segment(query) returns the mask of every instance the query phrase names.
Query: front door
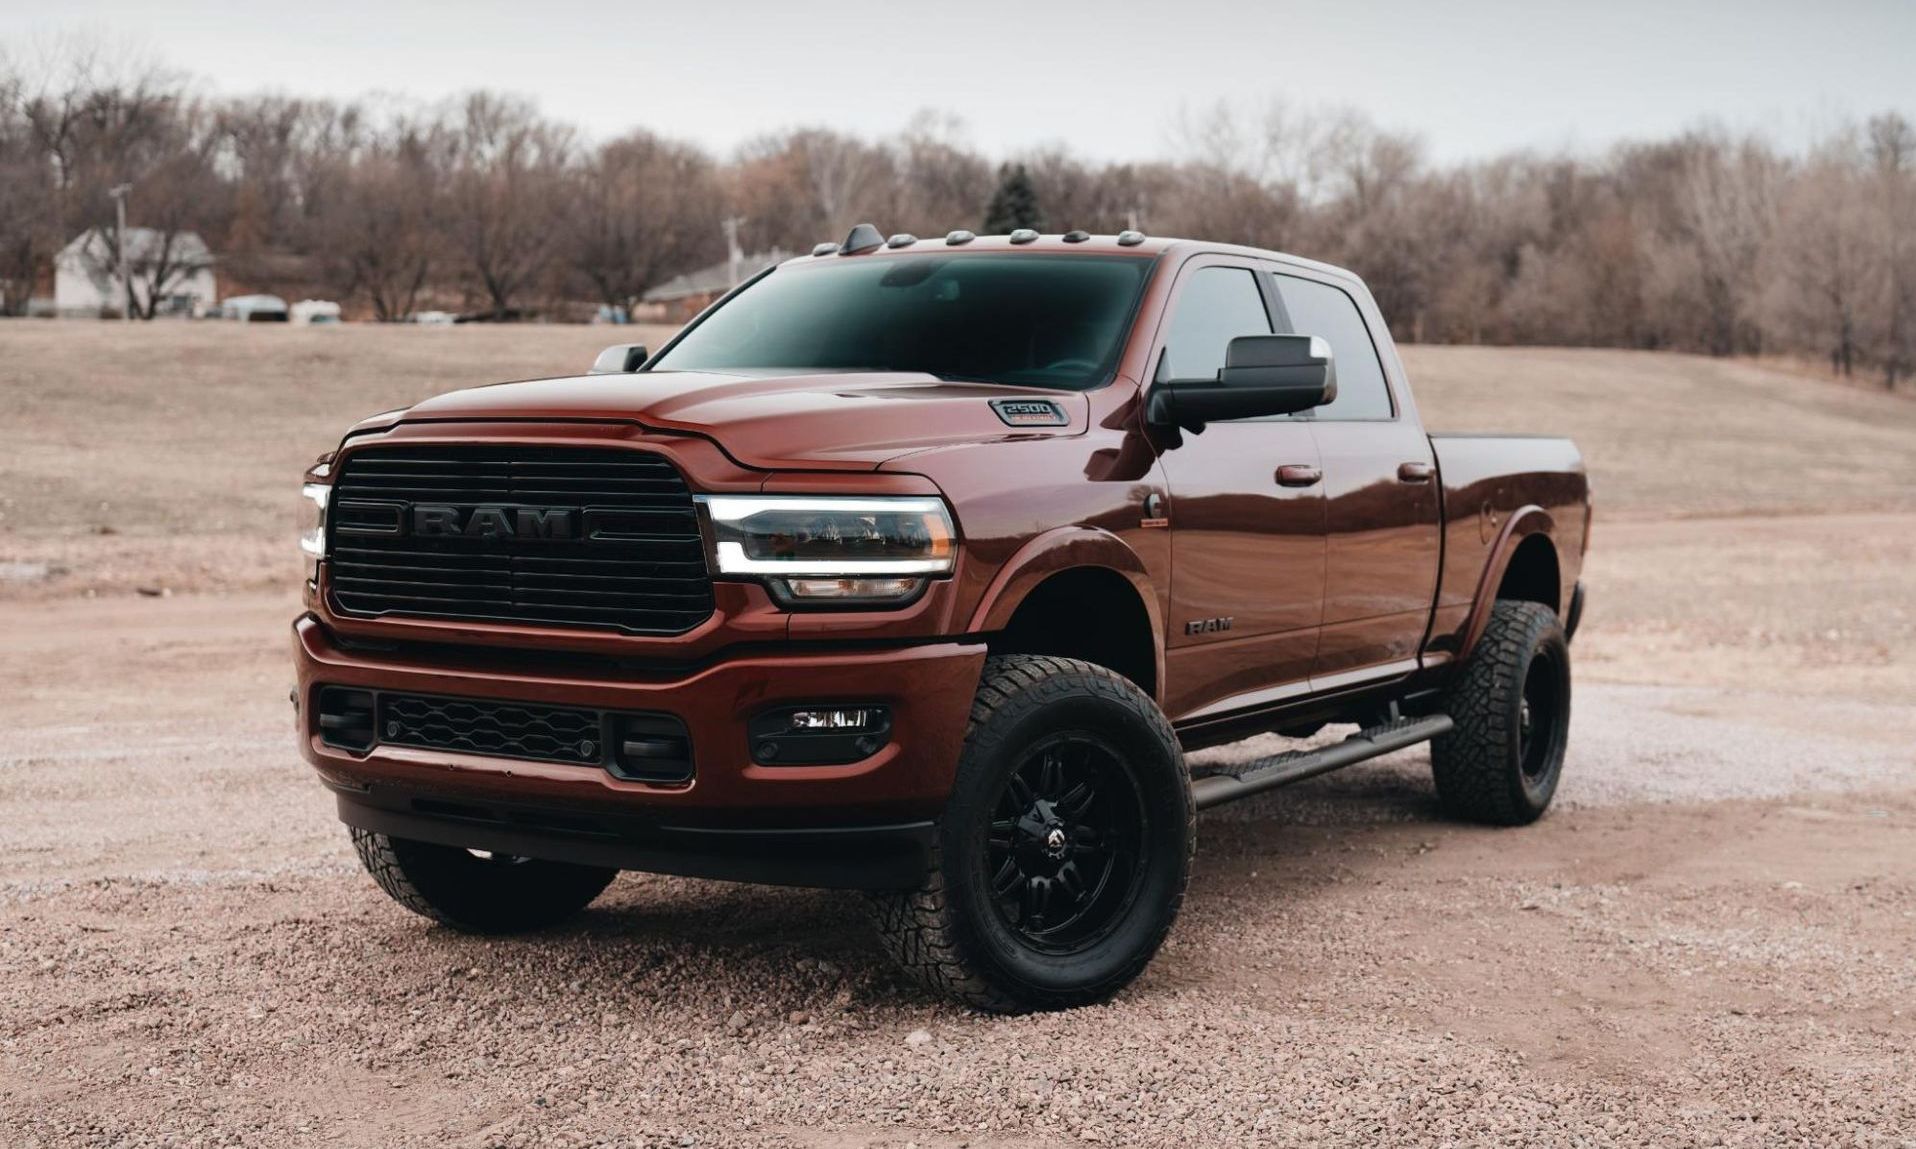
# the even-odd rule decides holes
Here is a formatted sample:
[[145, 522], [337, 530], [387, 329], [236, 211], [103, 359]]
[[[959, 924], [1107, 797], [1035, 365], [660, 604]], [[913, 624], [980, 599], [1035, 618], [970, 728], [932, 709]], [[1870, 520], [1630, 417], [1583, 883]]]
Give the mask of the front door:
[[[1186, 432], [1160, 456], [1170, 494], [1172, 569], [1166, 664], [1166, 711], [1175, 720], [1202, 718], [1307, 692], [1322, 611], [1325, 563], [1325, 504], [1318, 448], [1309, 423], [1288, 418], [1213, 422], [1200, 434]], [[1270, 297], [1252, 264], [1222, 257], [1199, 257], [1182, 268], [1154, 353], [1155, 379], [1215, 378], [1232, 337], [1273, 333]]]

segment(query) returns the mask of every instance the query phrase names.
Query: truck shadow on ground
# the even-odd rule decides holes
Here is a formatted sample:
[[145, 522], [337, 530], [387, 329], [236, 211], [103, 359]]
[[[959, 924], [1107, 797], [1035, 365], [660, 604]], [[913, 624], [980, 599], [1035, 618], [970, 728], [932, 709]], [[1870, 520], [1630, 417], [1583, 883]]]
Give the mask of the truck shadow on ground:
[[[557, 969], [584, 992], [642, 996], [656, 1008], [698, 1012], [712, 1009], [714, 986], [700, 971], [723, 970], [722, 985], [737, 1008], [791, 1012], [854, 999], [865, 1006], [964, 1010], [922, 990], [895, 969], [870, 926], [863, 894], [751, 885], [626, 873], [587, 912], [565, 926], [517, 938], [477, 938], [432, 926], [418, 932], [413, 943], [430, 959], [492, 967], [490, 975], [508, 984], [524, 975], [549, 980]], [[1260, 868], [1279, 880], [1258, 882], [1248, 911], [1257, 913], [1256, 900], [1310, 899], [1322, 890], [1320, 853], [1335, 840], [1339, 867], [1362, 869], [1382, 844], [1439, 817], [1426, 769], [1386, 766], [1360, 767], [1238, 803], [1200, 818], [1198, 859], [1180, 932], [1182, 945], [1204, 947], [1215, 923], [1204, 907], [1225, 889], [1240, 908], [1246, 893], [1236, 876]]]

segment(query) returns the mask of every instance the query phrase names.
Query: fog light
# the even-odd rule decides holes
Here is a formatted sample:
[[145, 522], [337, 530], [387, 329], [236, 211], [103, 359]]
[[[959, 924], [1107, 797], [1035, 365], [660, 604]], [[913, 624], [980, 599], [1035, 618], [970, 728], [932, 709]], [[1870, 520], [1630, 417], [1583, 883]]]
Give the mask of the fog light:
[[875, 708], [859, 708], [855, 709], [825, 709], [792, 711], [789, 716], [789, 728], [794, 731], [805, 730], [862, 731], [873, 730], [879, 721], [880, 711]]
[[792, 707], [764, 712], [751, 720], [748, 729], [753, 759], [757, 764], [794, 766], [848, 764], [877, 754], [890, 741], [891, 719], [889, 707], [874, 705]]

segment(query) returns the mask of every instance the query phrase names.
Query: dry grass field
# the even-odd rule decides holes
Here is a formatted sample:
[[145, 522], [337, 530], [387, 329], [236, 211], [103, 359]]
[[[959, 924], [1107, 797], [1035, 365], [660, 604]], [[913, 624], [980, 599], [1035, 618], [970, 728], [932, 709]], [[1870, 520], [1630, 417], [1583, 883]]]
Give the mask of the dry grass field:
[[1207, 815], [1187, 914], [1147, 976], [1109, 1005], [1064, 1015], [1002, 1020], [971, 1015], [905, 986], [867, 940], [850, 897], [627, 875], [578, 924], [525, 940], [474, 940], [427, 927], [376, 893], [291, 744], [285, 626], [296, 609], [292, 489], [300, 469], [353, 418], [454, 386], [581, 370], [610, 333], [589, 328], [299, 329], [0, 323], [0, 1129], [0, 1145], [533, 1145], [1026, 1146], [1065, 1144], [1916, 1145], [1916, 403], [1711, 359], [1616, 352], [1415, 347], [1405, 356], [1433, 427], [1571, 434], [1583, 445], [1599, 500], [1570, 759], [1558, 809], [1534, 828], [1498, 833], [1438, 821], [1421, 752], [1409, 752]]

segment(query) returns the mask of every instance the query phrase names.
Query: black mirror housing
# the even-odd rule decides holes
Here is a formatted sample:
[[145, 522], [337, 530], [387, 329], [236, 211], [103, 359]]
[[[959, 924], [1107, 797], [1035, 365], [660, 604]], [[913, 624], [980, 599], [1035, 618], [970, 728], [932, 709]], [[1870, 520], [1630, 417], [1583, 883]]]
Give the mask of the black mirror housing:
[[1335, 368], [1330, 347], [1323, 338], [1305, 335], [1252, 335], [1233, 338], [1227, 346], [1226, 361], [1214, 380], [1161, 380], [1152, 386], [1148, 414], [1153, 423], [1201, 430], [1207, 422], [1295, 413], [1330, 403], [1336, 398]]
[[642, 344], [623, 344], [606, 347], [596, 358], [587, 374], [610, 374], [634, 372], [650, 357], [647, 347]]

